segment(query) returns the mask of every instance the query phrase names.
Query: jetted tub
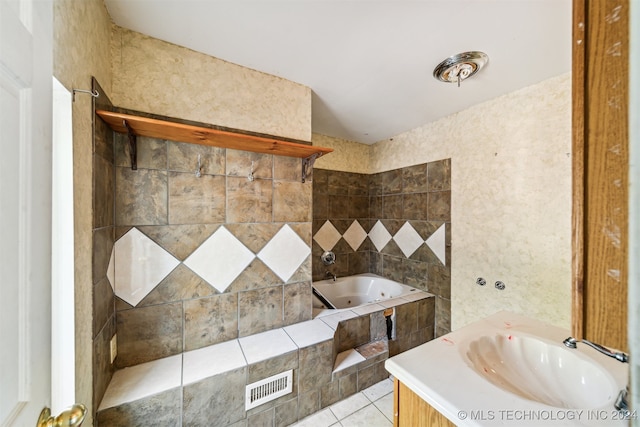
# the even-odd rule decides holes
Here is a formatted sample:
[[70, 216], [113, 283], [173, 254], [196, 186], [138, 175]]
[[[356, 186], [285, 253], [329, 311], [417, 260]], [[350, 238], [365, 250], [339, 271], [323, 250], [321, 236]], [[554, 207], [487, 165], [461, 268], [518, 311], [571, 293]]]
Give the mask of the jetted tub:
[[339, 277], [335, 282], [331, 279], [313, 282], [314, 297], [314, 308], [330, 308], [341, 309], [350, 308], [408, 295], [418, 290], [416, 288], [393, 281], [374, 274], [361, 274], [353, 276]]

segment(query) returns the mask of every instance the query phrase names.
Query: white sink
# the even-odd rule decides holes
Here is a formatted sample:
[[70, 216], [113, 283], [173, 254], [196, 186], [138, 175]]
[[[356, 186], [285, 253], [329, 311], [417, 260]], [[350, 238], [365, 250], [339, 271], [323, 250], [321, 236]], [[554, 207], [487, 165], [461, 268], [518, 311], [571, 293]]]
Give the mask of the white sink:
[[469, 342], [463, 352], [467, 362], [476, 372], [497, 387], [529, 400], [560, 408], [573, 409], [585, 409], [601, 407], [614, 400], [618, 392], [614, 378], [603, 368], [576, 350], [566, 348], [561, 342], [555, 343], [524, 335], [503, 333], [492, 335], [486, 335]]

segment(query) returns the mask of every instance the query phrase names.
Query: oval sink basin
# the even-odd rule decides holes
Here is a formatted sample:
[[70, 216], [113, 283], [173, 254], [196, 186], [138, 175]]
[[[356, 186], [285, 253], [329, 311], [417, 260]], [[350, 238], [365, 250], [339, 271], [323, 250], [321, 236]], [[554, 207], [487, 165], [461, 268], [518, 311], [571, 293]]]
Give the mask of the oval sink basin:
[[496, 386], [526, 399], [556, 407], [570, 409], [585, 409], [601, 407], [614, 399], [618, 391], [611, 375], [601, 367], [576, 350], [566, 348], [560, 343], [556, 345], [533, 337], [514, 335], [498, 335], [492, 336], [483, 336], [469, 343], [465, 355], [470, 366], [483, 377]]

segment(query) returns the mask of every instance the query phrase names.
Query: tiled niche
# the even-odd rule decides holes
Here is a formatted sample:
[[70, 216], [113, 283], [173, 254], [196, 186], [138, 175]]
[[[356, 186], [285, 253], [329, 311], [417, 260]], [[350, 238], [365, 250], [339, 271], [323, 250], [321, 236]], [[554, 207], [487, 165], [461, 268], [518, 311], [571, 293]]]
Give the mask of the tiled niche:
[[[446, 159], [370, 175], [319, 169], [314, 169], [313, 202], [313, 241], [312, 245], [313, 263], [313, 280], [323, 280], [327, 270], [340, 276], [371, 272], [436, 294], [436, 335], [440, 336], [450, 332], [451, 266], [451, 159]], [[336, 264], [326, 267], [320, 260], [321, 254], [329, 249], [336, 254]]]

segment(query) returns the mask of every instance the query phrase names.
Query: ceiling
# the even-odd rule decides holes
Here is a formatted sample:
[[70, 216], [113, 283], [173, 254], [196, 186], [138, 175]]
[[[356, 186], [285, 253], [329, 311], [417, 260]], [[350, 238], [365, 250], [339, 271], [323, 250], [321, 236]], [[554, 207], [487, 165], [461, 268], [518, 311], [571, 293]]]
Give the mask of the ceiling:
[[[128, 0], [104, 0], [109, 12], [117, 25], [231, 62], [306, 85], [312, 90], [312, 132], [369, 144], [388, 138], [509, 92], [570, 71], [571, 67], [571, 0]], [[431, 74], [438, 64], [451, 55], [472, 50], [484, 51], [490, 58], [484, 69], [458, 86], [438, 81]]]

